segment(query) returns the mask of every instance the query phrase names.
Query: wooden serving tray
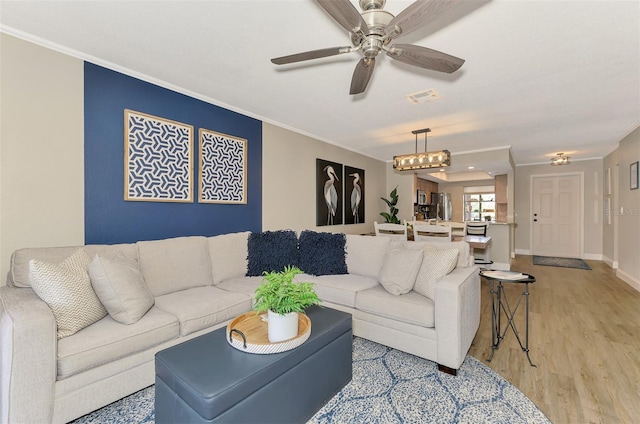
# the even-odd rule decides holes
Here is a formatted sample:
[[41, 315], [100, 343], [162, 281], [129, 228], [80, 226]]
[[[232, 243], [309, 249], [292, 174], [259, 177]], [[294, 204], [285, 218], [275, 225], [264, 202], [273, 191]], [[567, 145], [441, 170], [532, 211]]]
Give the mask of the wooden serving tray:
[[311, 322], [307, 315], [303, 314], [298, 314], [298, 336], [291, 339], [280, 342], [274, 343], [269, 342], [268, 335], [268, 323], [262, 319], [262, 314], [258, 314], [254, 311], [250, 311], [239, 316], [234, 319], [227, 325], [226, 332], [226, 338], [228, 343], [233, 347], [241, 351], [258, 354], [266, 354], [277, 353], [287, 351], [299, 346], [307, 340], [311, 333]]

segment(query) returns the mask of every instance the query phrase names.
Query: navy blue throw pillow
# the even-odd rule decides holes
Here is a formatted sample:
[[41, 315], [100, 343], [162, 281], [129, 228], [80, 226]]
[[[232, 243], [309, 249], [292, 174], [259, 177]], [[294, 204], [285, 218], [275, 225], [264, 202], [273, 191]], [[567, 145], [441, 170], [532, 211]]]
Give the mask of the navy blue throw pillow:
[[296, 232], [289, 230], [280, 230], [278, 231], [266, 231], [259, 233], [251, 233], [248, 238], [248, 265], [247, 276], [261, 276], [264, 272], [283, 271], [285, 266], [298, 266], [298, 250], [297, 246], [298, 242]]
[[347, 274], [347, 267], [345, 259], [345, 252], [346, 236], [343, 234], [335, 234], [323, 232], [317, 232], [306, 230], [301, 233], [299, 241], [299, 267], [307, 274], [319, 276], [326, 275]]

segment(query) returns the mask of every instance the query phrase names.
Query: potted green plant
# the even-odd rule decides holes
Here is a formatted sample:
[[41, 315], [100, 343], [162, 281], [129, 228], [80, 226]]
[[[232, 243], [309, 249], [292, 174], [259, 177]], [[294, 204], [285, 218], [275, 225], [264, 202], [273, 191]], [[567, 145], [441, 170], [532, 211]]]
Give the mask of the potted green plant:
[[389, 208], [389, 212], [380, 212], [380, 215], [384, 217], [386, 223], [400, 224], [400, 220], [398, 219], [397, 214], [399, 211], [396, 207], [398, 201], [397, 186], [390, 192], [390, 200], [382, 197], [380, 198], [387, 204]]
[[295, 276], [304, 272], [297, 267], [293, 266], [286, 266], [283, 271], [264, 272], [262, 284], [255, 289], [255, 303], [253, 309], [258, 313], [267, 312], [268, 328], [268, 335], [270, 343], [275, 343], [293, 338], [298, 335], [298, 314], [303, 313], [307, 307], [318, 304], [320, 301], [315, 291], [312, 283], [307, 282], [293, 283]]

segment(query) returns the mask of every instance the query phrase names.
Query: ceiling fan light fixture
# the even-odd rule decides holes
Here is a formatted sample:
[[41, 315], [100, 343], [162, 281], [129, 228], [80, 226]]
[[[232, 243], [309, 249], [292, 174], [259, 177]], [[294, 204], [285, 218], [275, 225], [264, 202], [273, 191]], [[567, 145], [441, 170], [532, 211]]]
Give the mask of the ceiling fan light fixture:
[[[457, 1], [427, 0], [414, 2], [395, 16], [387, 11], [383, 10], [387, 0], [359, 0], [359, 5], [363, 12], [359, 12], [350, 0], [315, 0], [342, 28], [350, 34], [352, 46], [333, 47], [288, 55], [271, 59], [272, 64], [283, 65], [359, 51], [364, 56], [356, 66], [352, 77], [349, 94], [356, 95], [363, 93], [366, 89], [372, 74], [375, 64], [374, 60], [381, 51], [393, 59], [409, 65], [440, 72], [453, 73], [462, 66], [464, 60], [448, 54], [420, 46], [409, 44], [396, 44], [397, 38], [404, 37], [436, 19], [441, 13], [445, 13]], [[368, 61], [363, 65], [363, 59]]]
[[[442, 168], [450, 166], [450, 153], [448, 150], [444, 150], [432, 152], [427, 152], [427, 133], [431, 131], [428, 127], [426, 129], [411, 131], [416, 137], [416, 152], [412, 154], [398, 155], [393, 157], [393, 161], [392, 162], [393, 168], [399, 171], [438, 168]], [[420, 133], [425, 133], [425, 151], [420, 153], [417, 152], [417, 138]]]

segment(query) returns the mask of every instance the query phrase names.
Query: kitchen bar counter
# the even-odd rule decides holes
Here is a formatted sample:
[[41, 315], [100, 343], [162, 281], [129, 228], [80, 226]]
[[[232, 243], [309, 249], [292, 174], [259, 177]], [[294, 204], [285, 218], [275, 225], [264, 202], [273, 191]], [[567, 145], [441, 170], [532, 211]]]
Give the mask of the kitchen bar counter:
[[[510, 270], [510, 264], [512, 248], [512, 229], [516, 224], [504, 222], [489, 222], [483, 222], [488, 224], [487, 232], [487, 236], [491, 238], [491, 242], [487, 247], [487, 256], [494, 262], [491, 269], [504, 270]], [[436, 225], [445, 225], [452, 226], [453, 239], [461, 239], [462, 233], [456, 237], [456, 228], [464, 227], [464, 223], [453, 221], [438, 221]], [[434, 219], [429, 220], [424, 220], [425, 222], [436, 223]]]

